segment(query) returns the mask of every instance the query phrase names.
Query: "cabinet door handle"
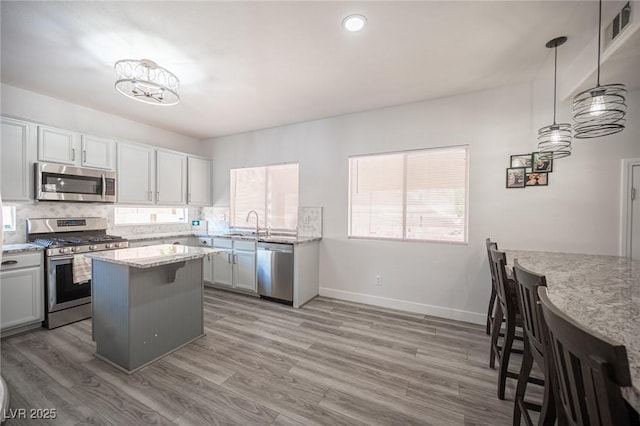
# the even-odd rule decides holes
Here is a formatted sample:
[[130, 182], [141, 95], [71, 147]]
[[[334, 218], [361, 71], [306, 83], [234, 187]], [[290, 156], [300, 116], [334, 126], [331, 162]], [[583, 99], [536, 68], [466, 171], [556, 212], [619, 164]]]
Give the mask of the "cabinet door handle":
[[83, 163], [86, 163], [86, 150], [83, 150]]
[[188, 202], [190, 203], [192, 200], [191, 193], [189, 193], [188, 196]]
[[151, 201], [152, 201], [152, 192], [150, 189], [148, 192], [148, 200]]
[[2, 261], [1, 265], [13, 265], [18, 264], [18, 261], [16, 260], [5, 260], [7, 261]]
[[156, 191], [156, 202], [159, 202], [159, 191]]
[[72, 148], [72, 161], [75, 161], [75, 148]]
[[228, 263], [232, 263], [231, 258], [231, 254], [229, 253], [227, 253], [227, 261]]
[[237, 264], [238, 262], [237, 263], [238, 255], [236, 254], [233, 255], [234, 260], [234, 264]]

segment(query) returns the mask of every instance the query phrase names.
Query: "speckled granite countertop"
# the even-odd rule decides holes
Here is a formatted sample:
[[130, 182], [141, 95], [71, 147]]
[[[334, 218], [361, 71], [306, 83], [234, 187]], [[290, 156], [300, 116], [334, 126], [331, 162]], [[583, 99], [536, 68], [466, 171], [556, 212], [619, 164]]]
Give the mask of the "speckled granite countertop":
[[186, 238], [196, 236], [207, 236], [203, 233], [196, 233], [192, 231], [186, 231], [184, 232], [171, 232], [167, 233], [145, 234], [119, 235], [128, 240], [133, 241], [141, 241], [158, 239], [173, 238]]
[[192, 260], [205, 257], [210, 254], [216, 254], [225, 252], [225, 250], [181, 245], [164, 244], [152, 246], [136, 248], [131, 248], [90, 253], [85, 254], [85, 257], [138, 268], [150, 268], [178, 262]]
[[626, 346], [632, 379], [632, 386], [622, 389], [625, 398], [636, 410], [640, 412], [640, 262], [614, 256], [608, 256], [505, 250], [510, 267], [513, 263], [516, 258], [522, 266], [546, 276], [549, 297], [555, 305], [581, 324]]
[[43, 247], [28, 243], [23, 243], [19, 244], [8, 244], [2, 246], [2, 250], [3, 254], [7, 254], [27, 252], [34, 252], [43, 251], [44, 249]]

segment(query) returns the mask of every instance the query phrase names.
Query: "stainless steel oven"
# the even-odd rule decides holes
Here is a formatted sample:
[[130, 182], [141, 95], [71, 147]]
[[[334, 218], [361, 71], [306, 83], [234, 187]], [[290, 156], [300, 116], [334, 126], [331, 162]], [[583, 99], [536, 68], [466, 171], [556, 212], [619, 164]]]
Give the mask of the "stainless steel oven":
[[116, 175], [114, 171], [75, 167], [49, 163], [35, 163], [35, 195], [37, 200], [44, 201], [102, 202], [107, 203], [116, 203]]
[[91, 317], [91, 263], [83, 254], [88, 252], [110, 250], [128, 247], [128, 242], [123, 238], [106, 234], [107, 218], [52, 218], [50, 219], [27, 219], [28, 240], [33, 243], [45, 247], [45, 327], [53, 328]]

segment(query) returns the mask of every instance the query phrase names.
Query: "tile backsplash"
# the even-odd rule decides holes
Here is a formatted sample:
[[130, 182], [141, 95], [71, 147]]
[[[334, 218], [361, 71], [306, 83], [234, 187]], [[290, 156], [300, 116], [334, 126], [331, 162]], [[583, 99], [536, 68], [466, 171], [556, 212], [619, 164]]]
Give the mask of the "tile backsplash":
[[[191, 225], [192, 220], [207, 220], [208, 234], [222, 234], [229, 231], [229, 206], [200, 207], [189, 207], [189, 223], [180, 224], [138, 225], [116, 226], [114, 222], [114, 205], [54, 202], [41, 202], [34, 203], [16, 204], [16, 231], [4, 231], [3, 244], [13, 244], [26, 242], [26, 219], [31, 218], [98, 217], [106, 217], [108, 221], [107, 233], [114, 235], [128, 236], [140, 234], [159, 234], [188, 232], [192, 230]], [[303, 237], [322, 237], [322, 207], [299, 207], [297, 235]]]
[[177, 233], [191, 231], [191, 220], [202, 219], [202, 208], [196, 207], [189, 207], [189, 219], [187, 223], [179, 224], [137, 225], [115, 226], [114, 221], [114, 205], [109, 205], [81, 203], [47, 202], [16, 204], [16, 231], [5, 231], [3, 235], [3, 244], [13, 244], [26, 242], [26, 218], [53, 218], [76, 217], [106, 217], [108, 221], [107, 233], [114, 235], [120, 235], [125, 236], [137, 234]]

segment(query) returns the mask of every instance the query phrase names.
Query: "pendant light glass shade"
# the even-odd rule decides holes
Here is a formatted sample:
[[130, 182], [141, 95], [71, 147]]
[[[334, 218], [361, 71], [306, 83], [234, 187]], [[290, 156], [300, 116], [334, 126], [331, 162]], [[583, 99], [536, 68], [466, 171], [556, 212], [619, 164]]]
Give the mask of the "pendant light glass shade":
[[626, 101], [627, 91], [624, 84], [616, 84], [600, 85], [600, 56], [601, 52], [602, 0], [599, 0], [598, 50], [597, 79], [596, 87], [581, 92], [573, 99], [573, 108], [574, 134], [577, 139], [595, 138], [618, 133], [625, 128]]
[[559, 37], [549, 41], [546, 45], [547, 48], [554, 48], [554, 101], [553, 124], [540, 128], [538, 132], [538, 150], [542, 159], [557, 159], [566, 157], [571, 154], [572, 130], [572, 126], [567, 123], [556, 123], [556, 102], [557, 80], [557, 47], [565, 43], [567, 39], [566, 37]]

